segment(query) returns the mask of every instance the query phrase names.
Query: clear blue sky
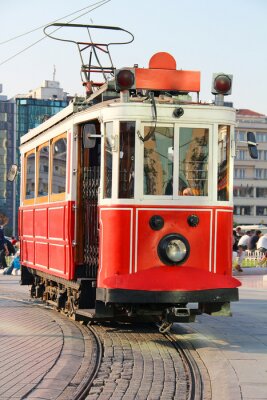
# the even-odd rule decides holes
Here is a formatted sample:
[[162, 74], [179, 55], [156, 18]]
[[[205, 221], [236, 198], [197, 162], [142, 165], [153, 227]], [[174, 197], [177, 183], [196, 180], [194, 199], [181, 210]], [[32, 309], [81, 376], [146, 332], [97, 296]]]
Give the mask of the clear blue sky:
[[[232, 95], [226, 99], [234, 102], [235, 108], [247, 108], [267, 115], [267, 51], [266, 47], [267, 33], [267, 0], [261, 0], [176, 0], [112, 0], [105, 5], [75, 21], [77, 23], [120, 26], [130, 31], [135, 35], [135, 40], [131, 45], [115, 47], [113, 54], [113, 60], [116, 67], [131, 66], [136, 63], [141, 67], [146, 67], [151, 56], [157, 51], [167, 51], [175, 57], [178, 69], [201, 70], [201, 87], [200, 100], [212, 100], [210, 92], [212, 72], [232, 73], [234, 78]], [[80, 61], [76, 48], [70, 44], [45, 39], [28, 50], [0, 66], [0, 81], [3, 85], [3, 94], [11, 97], [19, 93], [25, 93], [39, 86], [43, 80], [53, 79], [53, 66], [56, 65], [56, 80], [60, 81], [62, 88], [70, 94], [83, 94], [80, 77]], [[1, 2], [0, 42], [4, 41], [43, 25], [97, 2], [98, 0], [10, 0]], [[7, 59], [43, 37], [42, 28], [30, 34], [0, 45], [0, 65]], [[65, 22], [77, 15], [61, 20]]]

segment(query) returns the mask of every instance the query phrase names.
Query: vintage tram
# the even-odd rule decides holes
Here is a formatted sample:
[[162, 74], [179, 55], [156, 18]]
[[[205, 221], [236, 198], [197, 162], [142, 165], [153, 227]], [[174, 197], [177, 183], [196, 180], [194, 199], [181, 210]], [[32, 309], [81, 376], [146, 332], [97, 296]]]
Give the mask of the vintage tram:
[[[21, 283], [31, 285], [31, 296], [39, 298], [76, 317], [86, 316], [94, 320], [129, 319], [161, 321], [163, 330], [174, 321], [193, 321], [196, 314], [230, 315], [230, 302], [238, 300], [239, 281], [232, 276], [233, 170], [235, 109], [224, 105], [224, 95], [231, 94], [232, 76], [221, 73], [213, 76], [213, 90], [215, 102], [204, 103], [197, 100], [200, 89], [200, 72], [177, 69], [175, 60], [169, 53], [156, 53], [150, 60], [148, 68], [131, 67], [120, 69], [110, 68], [112, 77], [102, 84], [86, 79], [87, 99], [75, 99], [63, 110], [23, 136], [21, 140], [21, 203], [19, 211], [19, 230], [21, 246]], [[99, 72], [92, 64], [82, 65], [87, 77], [93, 69]], [[85, 47], [103, 50], [103, 44], [89, 42]]]

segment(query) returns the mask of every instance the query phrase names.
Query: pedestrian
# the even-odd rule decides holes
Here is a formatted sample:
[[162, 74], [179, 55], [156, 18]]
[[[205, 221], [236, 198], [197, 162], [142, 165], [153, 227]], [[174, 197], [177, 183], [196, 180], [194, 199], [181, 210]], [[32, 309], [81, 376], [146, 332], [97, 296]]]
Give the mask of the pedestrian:
[[15, 275], [19, 274], [20, 268], [20, 250], [19, 247], [15, 255], [13, 260], [12, 261], [11, 265], [4, 270], [4, 275], [11, 275], [14, 270], [15, 274], [14, 272]]
[[237, 227], [235, 228], [236, 234], [236, 236], [240, 239], [243, 235], [243, 231], [242, 233], [241, 227]]
[[257, 242], [257, 250], [264, 253], [267, 251], [267, 234], [263, 234], [263, 236], [262, 234]]
[[9, 255], [8, 247], [6, 241], [4, 234], [3, 226], [0, 226], [0, 265], [1, 263], [0, 268], [7, 268], [6, 260], [5, 257]]
[[248, 243], [248, 250], [255, 251], [257, 248], [257, 243], [260, 237], [262, 232], [260, 230], [256, 230], [254, 234], [249, 238]]
[[243, 272], [242, 265], [242, 261], [244, 260], [245, 256], [245, 251], [241, 248], [243, 247], [239, 246], [237, 251], [233, 251], [233, 267], [236, 271], [241, 272]]
[[240, 247], [244, 250], [246, 250], [248, 247], [248, 242], [251, 236], [251, 231], [249, 230], [247, 231], [246, 231], [244, 235], [241, 237], [240, 238], [238, 242], [238, 247]]
[[233, 249], [231, 249], [235, 252], [239, 251], [238, 250], [238, 244], [239, 238], [238, 240], [237, 234], [235, 229], [233, 229], [233, 240], [232, 238], [233, 242]]
[[251, 235], [251, 231], [246, 231], [244, 235], [240, 237], [238, 242], [237, 259], [237, 264], [235, 265], [235, 269], [240, 272], [244, 272], [243, 271], [241, 267], [243, 259], [244, 261], [245, 255], [245, 250], [247, 249], [249, 238], [250, 240]]
[[17, 241], [18, 240], [14, 237], [16, 236], [11, 236], [11, 243], [14, 247], [16, 245]]

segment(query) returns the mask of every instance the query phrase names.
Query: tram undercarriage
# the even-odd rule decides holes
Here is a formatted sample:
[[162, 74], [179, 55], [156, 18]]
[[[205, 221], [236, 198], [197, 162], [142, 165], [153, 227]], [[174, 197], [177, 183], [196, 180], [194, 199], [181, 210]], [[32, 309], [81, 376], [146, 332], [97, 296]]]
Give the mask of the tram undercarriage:
[[237, 300], [238, 296], [238, 289], [231, 289], [211, 290], [195, 292], [174, 291], [166, 292], [156, 292], [115, 289], [106, 289], [96, 288], [96, 280], [90, 279], [79, 279], [76, 281], [68, 281], [64, 279], [56, 277], [22, 266], [21, 285], [31, 285], [30, 294], [32, 298], [38, 298], [54, 308], [77, 320], [92, 321], [109, 321], [116, 320], [132, 322], [158, 322], [160, 325], [160, 332], [166, 332], [174, 322], [194, 322], [196, 316], [205, 313], [213, 315], [231, 316], [230, 305], [230, 301]]

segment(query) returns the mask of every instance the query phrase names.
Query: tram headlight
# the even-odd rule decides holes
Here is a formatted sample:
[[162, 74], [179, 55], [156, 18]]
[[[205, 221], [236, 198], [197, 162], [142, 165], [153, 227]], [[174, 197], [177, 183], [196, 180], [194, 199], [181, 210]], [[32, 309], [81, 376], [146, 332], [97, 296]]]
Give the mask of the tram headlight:
[[167, 265], [178, 265], [186, 261], [188, 257], [190, 252], [190, 248], [189, 243], [186, 238], [178, 234], [175, 233], [164, 236], [159, 243], [158, 248], [158, 254], [162, 262]]

